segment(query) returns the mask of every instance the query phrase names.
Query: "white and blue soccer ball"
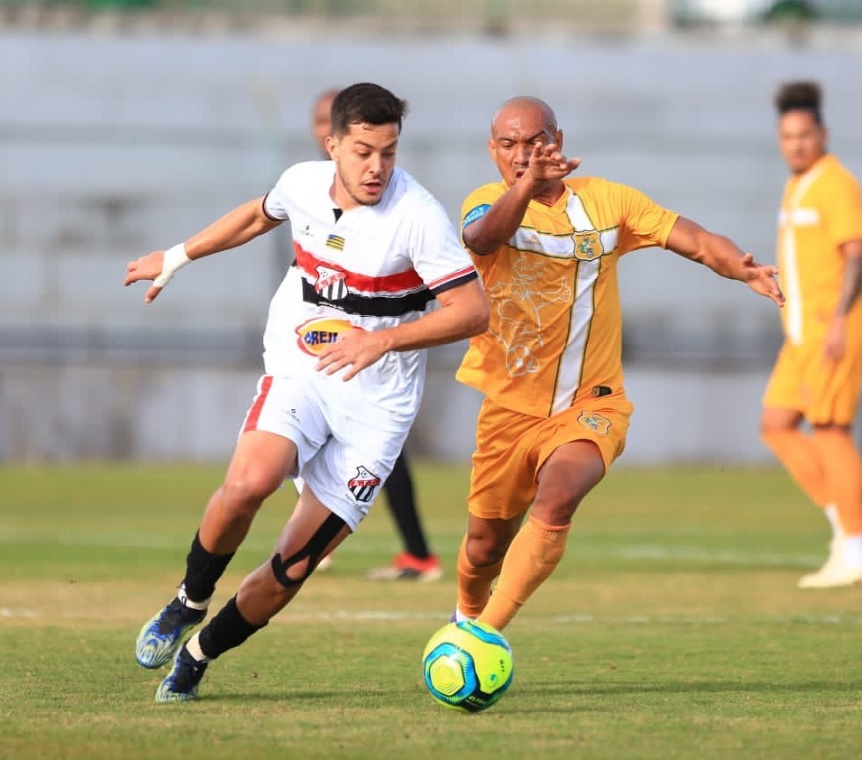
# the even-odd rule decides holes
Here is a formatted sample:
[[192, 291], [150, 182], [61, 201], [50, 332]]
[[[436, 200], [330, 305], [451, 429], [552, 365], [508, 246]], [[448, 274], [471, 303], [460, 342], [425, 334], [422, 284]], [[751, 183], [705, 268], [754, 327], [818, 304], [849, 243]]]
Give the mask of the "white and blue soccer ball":
[[440, 629], [430, 638], [423, 655], [423, 670], [424, 682], [430, 694], [438, 703], [451, 708], [471, 712], [479, 712], [495, 704], [511, 685], [513, 674], [513, 657], [510, 645], [501, 633], [489, 625], [474, 621], [450, 622]]

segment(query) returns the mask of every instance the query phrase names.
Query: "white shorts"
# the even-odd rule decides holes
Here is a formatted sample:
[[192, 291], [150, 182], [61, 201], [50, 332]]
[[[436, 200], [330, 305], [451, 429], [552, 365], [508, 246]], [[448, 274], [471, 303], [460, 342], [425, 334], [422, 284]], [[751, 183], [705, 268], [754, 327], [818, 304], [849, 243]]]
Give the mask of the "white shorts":
[[264, 375], [259, 381], [256, 396], [246, 416], [241, 432], [256, 430], [274, 433], [289, 439], [297, 446], [299, 471], [286, 474], [301, 488], [304, 480], [323, 504], [343, 519], [353, 532], [365, 516], [392, 470], [406, 440], [412, 420], [395, 419], [378, 407], [362, 404], [345, 389], [340, 379], [320, 382], [309, 381], [309, 377], [287, 377]]

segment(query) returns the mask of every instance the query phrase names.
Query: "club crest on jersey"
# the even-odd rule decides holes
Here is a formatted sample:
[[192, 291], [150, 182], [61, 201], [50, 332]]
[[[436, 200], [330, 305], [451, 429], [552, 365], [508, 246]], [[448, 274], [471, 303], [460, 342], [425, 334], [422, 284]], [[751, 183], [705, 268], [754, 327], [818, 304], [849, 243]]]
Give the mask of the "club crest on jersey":
[[573, 236], [575, 245], [574, 256], [577, 259], [583, 261], [591, 261], [600, 257], [604, 254], [604, 250], [599, 232], [594, 230], [573, 232]]
[[374, 474], [364, 466], [358, 466], [356, 474], [348, 480], [347, 485], [349, 490], [357, 501], [362, 502], [370, 502], [374, 495], [376, 489], [380, 486], [381, 482], [380, 477]]
[[316, 267], [317, 278], [314, 284], [315, 291], [329, 301], [336, 301], [344, 298], [348, 295], [348, 290], [346, 282], [347, 274], [337, 269], [321, 265]]
[[603, 416], [593, 412], [582, 411], [578, 418], [578, 422], [586, 428], [600, 435], [607, 435], [611, 425], [610, 420]]
[[296, 332], [298, 336], [297, 344], [306, 353], [313, 356], [319, 356], [326, 347], [336, 342], [343, 333], [353, 329], [363, 329], [352, 325], [349, 321], [329, 318], [320, 318], [310, 320], [297, 327]]

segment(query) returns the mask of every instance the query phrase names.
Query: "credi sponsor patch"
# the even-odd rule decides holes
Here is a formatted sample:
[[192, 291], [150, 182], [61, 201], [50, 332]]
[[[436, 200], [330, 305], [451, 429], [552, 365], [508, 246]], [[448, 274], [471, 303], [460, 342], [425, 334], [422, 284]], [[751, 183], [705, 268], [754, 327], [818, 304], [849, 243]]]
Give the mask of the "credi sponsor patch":
[[314, 356], [319, 356], [324, 349], [338, 340], [341, 335], [353, 329], [362, 329], [345, 320], [326, 318], [309, 320], [295, 329], [298, 336], [298, 344], [305, 353]]

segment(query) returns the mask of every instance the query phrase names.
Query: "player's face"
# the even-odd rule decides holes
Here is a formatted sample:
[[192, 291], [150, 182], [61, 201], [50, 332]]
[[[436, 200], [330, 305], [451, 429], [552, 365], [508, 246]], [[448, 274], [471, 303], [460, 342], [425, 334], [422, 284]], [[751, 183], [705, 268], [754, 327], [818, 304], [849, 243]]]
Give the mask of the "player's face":
[[827, 130], [822, 125], [818, 123], [809, 111], [795, 110], [783, 114], [779, 121], [779, 148], [790, 170], [795, 174], [803, 173], [812, 167], [815, 162], [825, 154]]
[[327, 141], [331, 156], [336, 164], [336, 171], [333, 198], [342, 210], [347, 210], [361, 205], [372, 206], [380, 202], [393, 173], [399, 136], [399, 127], [397, 123], [380, 125], [362, 124], [351, 124], [347, 134], [337, 137], [329, 137]]
[[541, 108], [531, 105], [522, 106], [504, 107], [497, 115], [492, 126], [492, 135], [488, 142], [489, 151], [503, 180], [510, 186], [527, 171], [531, 153], [536, 145], [556, 144], [558, 148], [562, 148], [562, 132], [548, 122], [546, 113]]

